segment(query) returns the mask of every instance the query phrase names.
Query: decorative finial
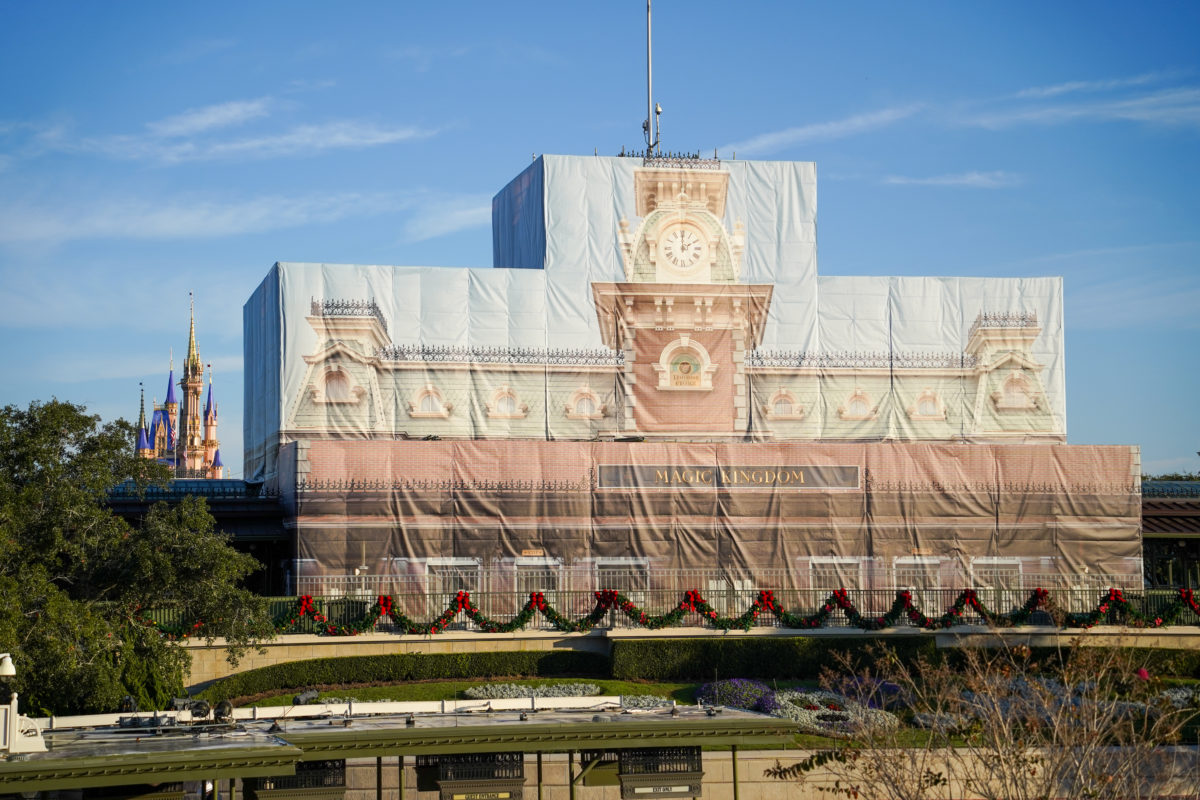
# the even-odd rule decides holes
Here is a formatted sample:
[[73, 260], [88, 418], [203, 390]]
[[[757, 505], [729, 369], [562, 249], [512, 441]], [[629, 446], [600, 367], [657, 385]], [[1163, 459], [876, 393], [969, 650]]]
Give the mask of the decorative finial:
[[140, 398], [139, 409], [139, 416], [138, 427], [140, 431], [146, 428], [146, 422], [144, 410], [144, 387], [143, 382], [139, 381]]

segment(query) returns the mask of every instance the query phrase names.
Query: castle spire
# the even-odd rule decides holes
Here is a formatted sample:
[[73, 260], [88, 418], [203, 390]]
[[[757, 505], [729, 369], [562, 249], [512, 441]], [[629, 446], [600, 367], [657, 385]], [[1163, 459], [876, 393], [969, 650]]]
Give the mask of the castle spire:
[[175, 384], [173, 370], [173, 348], [171, 348], [170, 355], [170, 369], [168, 379], [168, 386], [164, 404], [168, 411], [173, 413], [177, 403], [174, 385]]
[[135, 452], [137, 456], [144, 458], [153, 458], [153, 449], [149, 440], [149, 435], [146, 422], [144, 406], [144, 385], [139, 381], [140, 393], [140, 402], [139, 417], [135, 447]]
[[208, 387], [207, 398], [204, 413], [206, 418], [211, 415], [214, 409], [214, 405], [212, 379], [212, 368], [211, 364], [208, 364]]
[[144, 397], [144, 387], [143, 383], [139, 381], [140, 397], [139, 418], [137, 428], [141, 431], [146, 429], [146, 423]]
[[189, 292], [190, 314], [190, 321], [188, 350], [185, 365], [185, 374], [192, 372], [199, 372], [202, 368], [200, 361], [196, 344], [195, 333], [194, 302], [193, 292]]

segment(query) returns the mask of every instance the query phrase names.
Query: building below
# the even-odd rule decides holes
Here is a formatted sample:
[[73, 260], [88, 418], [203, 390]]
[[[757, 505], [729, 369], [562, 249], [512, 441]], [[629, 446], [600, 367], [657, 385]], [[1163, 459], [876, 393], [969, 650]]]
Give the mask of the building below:
[[294, 541], [294, 578], [301, 593], [624, 590], [792, 588], [929, 589], [958, 587], [1141, 586], [1140, 455], [1137, 447], [1067, 445], [1062, 280], [818, 276], [816, 266], [816, 170], [811, 163], [541, 156], [493, 200], [493, 269], [278, 263], [244, 306], [245, 473], [279, 494]]
[[218, 409], [213, 393], [211, 364], [209, 368], [207, 398], [201, 408], [205, 367], [201, 361], [196, 344], [194, 306], [191, 310], [187, 355], [178, 385], [183, 400], [182, 404], [177, 400], [173, 358], [170, 367], [165, 401], [160, 405], [155, 399], [152, 403], [152, 416], [148, 422], [145, 414], [144, 389], [141, 394], [136, 446], [136, 452], [140, 457], [154, 460], [170, 468], [174, 477], [184, 479], [220, 479], [228, 477], [222, 462], [217, 431]]

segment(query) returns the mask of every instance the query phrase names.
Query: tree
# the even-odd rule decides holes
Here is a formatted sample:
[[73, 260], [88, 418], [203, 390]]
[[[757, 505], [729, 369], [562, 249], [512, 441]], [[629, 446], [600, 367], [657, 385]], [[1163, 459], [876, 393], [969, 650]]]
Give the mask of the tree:
[[147, 608], [171, 609], [202, 637], [226, 637], [234, 661], [247, 647], [273, 635], [264, 602], [238, 585], [260, 566], [256, 560], [233, 550], [200, 499], [189, 498], [175, 507], [156, 504], [137, 527], [116, 516], [106, 507], [107, 490], [129, 479], [143, 487], [167, 480], [165, 469], [132, 453], [133, 428], [123, 420], [103, 424], [79, 405], [52, 401], [0, 409], [0, 651], [11, 651], [19, 672], [10, 687], [22, 693], [23, 707], [34, 713], [81, 713], [114, 711], [123, 695], [132, 695], [143, 708], [159, 707], [182, 692], [190, 660], [185, 650], [142, 618]]
[[1197, 718], [1196, 693], [1183, 700], [1161, 691], [1146, 668], [1145, 654], [1126, 648], [1086, 647], [1076, 642], [1070, 648], [1047, 650], [1038, 657], [1027, 646], [964, 647], [954, 656], [904, 664], [888, 648], [878, 648], [871, 672], [859, 671], [846, 659], [840, 671], [827, 673], [825, 684], [868, 703], [893, 707], [906, 724], [893, 728], [877, 726], [857, 731], [845, 744], [789, 766], [778, 765], [767, 773], [779, 778], [813, 780], [822, 775], [817, 789], [848, 797], [905, 800], [963, 795], [991, 800], [1151, 797], [1178, 794], [1189, 787], [1199, 765], [1194, 748], [1173, 748]]

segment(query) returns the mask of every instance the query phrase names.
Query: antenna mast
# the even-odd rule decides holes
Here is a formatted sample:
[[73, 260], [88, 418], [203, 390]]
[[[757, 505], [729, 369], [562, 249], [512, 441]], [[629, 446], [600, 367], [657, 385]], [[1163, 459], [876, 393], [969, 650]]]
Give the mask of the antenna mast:
[[[650, 156], [652, 150], [656, 156], [660, 153], [660, 131], [659, 118], [662, 112], [661, 107], [654, 104], [652, 93], [652, 48], [651, 25], [651, 0], [647, 0], [647, 116], [643, 124], [643, 130], [647, 148], [646, 157]], [[653, 121], [653, 136], [651, 126]]]

